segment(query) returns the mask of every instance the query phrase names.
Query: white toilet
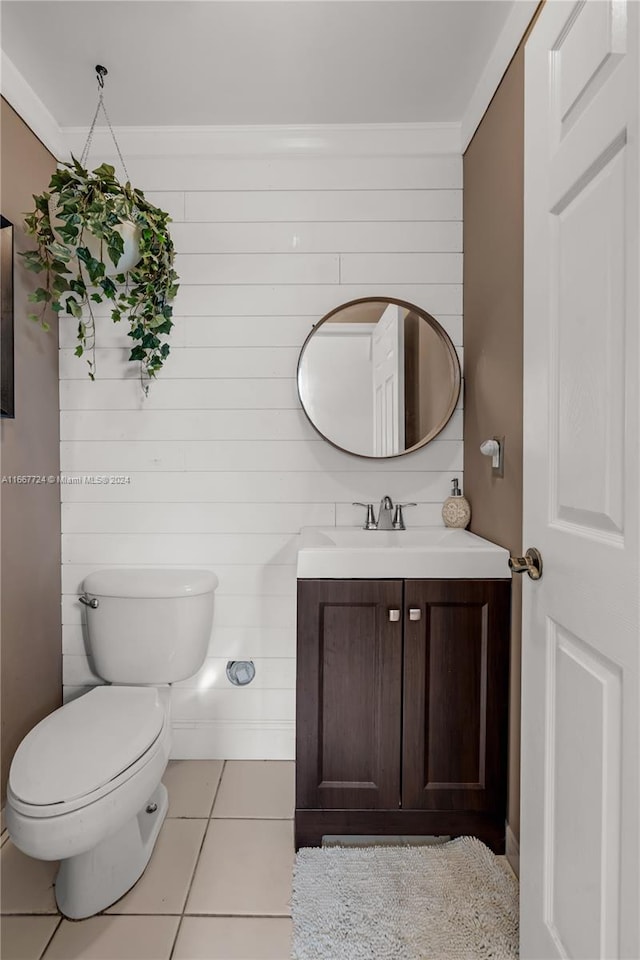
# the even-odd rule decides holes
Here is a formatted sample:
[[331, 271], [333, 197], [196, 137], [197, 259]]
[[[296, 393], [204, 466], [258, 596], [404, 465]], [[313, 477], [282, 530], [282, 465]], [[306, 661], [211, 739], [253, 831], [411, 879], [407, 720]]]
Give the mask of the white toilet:
[[171, 740], [169, 684], [194, 675], [205, 661], [211, 632], [216, 575], [206, 570], [112, 569], [93, 572], [83, 582], [88, 646], [94, 671], [108, 682], [58, 709], [39, 723], [22, 741], [12, 761], [7, 792], [6, 818], [9, 834], [17, 848], [37, 859], [61, 861], [55, 884], [56, 900], [62, 913], [73, 920], [88, 917], [108, 907], [133, 886], [145, 869], [168, 807], [167, 790], [161, 782], [168, 760]]

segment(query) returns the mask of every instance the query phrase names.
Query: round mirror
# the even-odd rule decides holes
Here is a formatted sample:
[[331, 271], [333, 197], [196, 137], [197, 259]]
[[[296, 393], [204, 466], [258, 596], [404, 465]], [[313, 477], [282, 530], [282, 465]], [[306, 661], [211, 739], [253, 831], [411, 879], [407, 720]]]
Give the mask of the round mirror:
[[303, 345], [298, 362], [297, 383], [301, 404], [312, 425], [328, 442], [347, 452], [364, 457], [379, 458], [399, 456], [424, 446], [443, 429], [455, 409], [460, 389], [460, 366], [453, 343], [438, 322], [426, 312], [409, 303], [396, 299], [367, 298], [349, 302], [328, 313], [313, 329]]

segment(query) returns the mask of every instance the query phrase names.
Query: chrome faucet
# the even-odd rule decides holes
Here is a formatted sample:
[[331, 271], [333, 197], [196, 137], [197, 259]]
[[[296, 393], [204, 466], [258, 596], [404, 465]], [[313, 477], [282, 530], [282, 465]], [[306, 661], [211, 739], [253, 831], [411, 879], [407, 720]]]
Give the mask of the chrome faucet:
[[378, 518], [376, 519], [373, 504], [360, 502], [354, 502], [353, 505], [363, 506], [367, 509], [366, 519], [362, 529], [371, 530], [406, 530], [403, 513], [403, 508], [418, 505], [414, 503], [395, 504], [395, 508], [391, 498], [386, 494], [381, 500]]
[[392, 525], [393, 509], [393, 503], [391, 498], [387, 494], [381, 499], [377, 524], [377, 530], [389, 530], [393, 529]]

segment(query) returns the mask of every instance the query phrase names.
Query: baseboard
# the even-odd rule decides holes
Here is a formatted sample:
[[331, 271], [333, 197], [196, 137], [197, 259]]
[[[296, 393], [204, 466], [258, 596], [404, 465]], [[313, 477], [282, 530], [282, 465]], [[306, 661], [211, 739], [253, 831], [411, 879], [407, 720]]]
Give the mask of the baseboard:
[[295, 725], [293, 721], [246, 720], [229, 720], [193, 723], [173, 721], [171, 759], [217, 759], [240, 760], [295, 760]]
[[505, 853], [511, 867], [517, 877], [519, 877], [520, 871], [520, 860], [519, 843], [510, 827], [508, 823], [506, 823], [506, 848]]

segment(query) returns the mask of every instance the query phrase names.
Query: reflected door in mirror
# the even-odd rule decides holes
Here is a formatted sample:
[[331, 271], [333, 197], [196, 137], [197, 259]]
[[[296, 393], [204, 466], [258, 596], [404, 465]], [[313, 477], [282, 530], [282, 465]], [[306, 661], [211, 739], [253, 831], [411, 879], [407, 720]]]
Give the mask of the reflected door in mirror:
[[333, 445], [359, 456], [378, 458], [398, 456], [423, 446], [443, 429], [456, 406], [460, 387], [460, 369], [455, 348], [444, 330], [430, 314], [406, 302], [390, 299], [369, 298], [348, 303], [331, 312], [315, 326], [302, 348], [298, 366], [298, 392], [305, 413], [318, 432]]

